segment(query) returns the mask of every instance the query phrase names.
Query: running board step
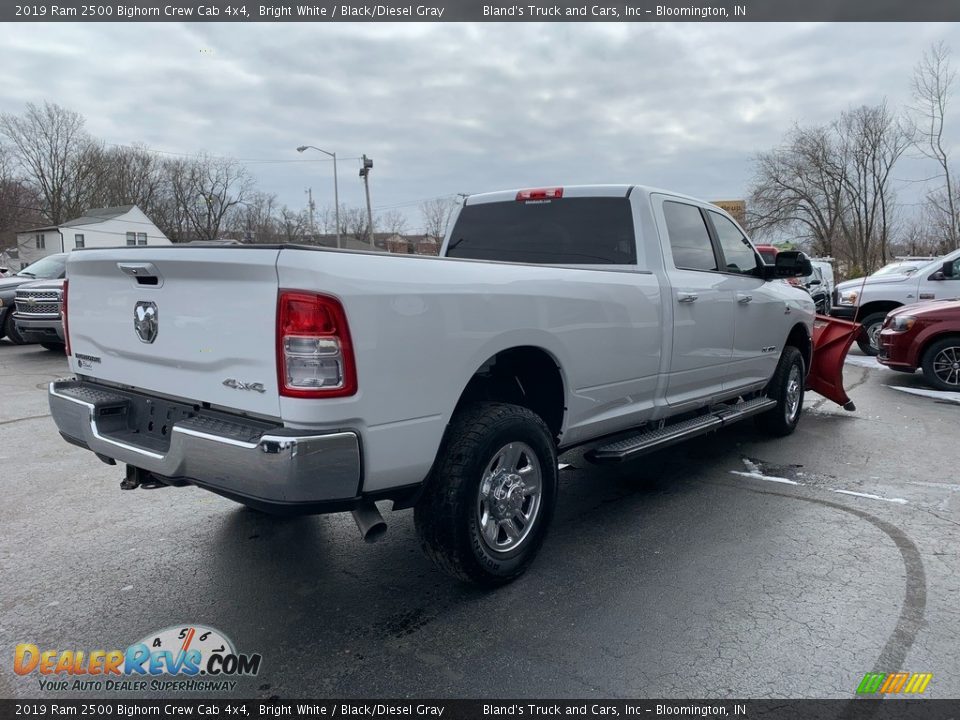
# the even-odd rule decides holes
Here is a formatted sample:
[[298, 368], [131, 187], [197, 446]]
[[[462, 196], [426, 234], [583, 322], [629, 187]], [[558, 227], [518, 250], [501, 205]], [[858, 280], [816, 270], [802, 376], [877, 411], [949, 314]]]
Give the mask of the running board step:
[[631, 459], [645, 453], [660, 449], [684, 440], [716, 430], [748, 417], [764, 412], [776, 406], [776, 401], [765, 397], [761, 397], [710, 411], [709, 413], [699, 417], [674, 423], [655, 430], [650, 430], [600, 446], [587, 454], [587, 459], [594, 462], [618, 462]]

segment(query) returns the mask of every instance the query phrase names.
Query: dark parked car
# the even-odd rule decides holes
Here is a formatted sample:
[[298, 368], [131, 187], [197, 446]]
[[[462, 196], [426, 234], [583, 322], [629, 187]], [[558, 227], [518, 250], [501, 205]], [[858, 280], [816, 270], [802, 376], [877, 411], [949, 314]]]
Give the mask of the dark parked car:
[[66, 253], [59, 253], [42, 258], [17, 273], [12, 277], [0, 279], [0, 338], [6, 337], [15, 344], [23, 344], [25, 341], [17, 330], [13, 317], [14, 311], [14, 302], [16, 291], [21, 285], [39, 280], [45, 280], [65, 278]]
[[25, 284], [17, 290], [15, 298], [15, 311], [13, 317], [17, 332], [25, 343], [38, 343], [48, 350], [63, 352], [65, 347], [65, 335], [62, 317], [62, 300], [64, 279], [38, 281]]
[[922, 368], [924, 377], [929, 384], [940, 390], [960, 391], [960, 300], [946, 300], [912, 305], [898, 308], [887, 315], [880, 333], [880, 350], [877, 360], [895, 370], [912, 373], [918, 368]]

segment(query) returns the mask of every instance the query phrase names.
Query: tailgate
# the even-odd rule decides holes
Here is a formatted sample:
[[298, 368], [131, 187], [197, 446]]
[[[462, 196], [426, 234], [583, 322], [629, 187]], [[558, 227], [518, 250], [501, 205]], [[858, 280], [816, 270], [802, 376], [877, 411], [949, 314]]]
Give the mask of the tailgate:
[[75, 251], [71, 252], [66, 271], [69, 283], [68, 314], [72, 369], [79, 374], [189, 401], [272, 417], [280, 416], [276, 366], [277, 248], [181, 246]]

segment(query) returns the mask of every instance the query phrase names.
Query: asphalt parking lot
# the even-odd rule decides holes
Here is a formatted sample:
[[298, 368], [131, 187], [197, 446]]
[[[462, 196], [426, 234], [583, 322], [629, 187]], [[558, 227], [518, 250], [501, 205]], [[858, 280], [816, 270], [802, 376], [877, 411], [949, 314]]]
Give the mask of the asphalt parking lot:
[[926, 389], [920, 378], [896, 374], [861, 356], [850, 358], [845, 379], [859, 410], [850, 414], [809, 393], [799, 430], [787, 440], [764, 440], [748, 423], [614, 469], [595, 469], [574, 452], [565, 456], [560, 501], [552, 532], [532, 570], [512, 586], [482, 593], [455, 583], [433, 568], [416, 545], [411, 512], [385, 513], [390, 529], [381, 544], [363, 544], [349, 515], [279, 519], [260, 515], [197, 488], [120, 491], [121, 471], [60, 440], [48, 412], [45, 383], [69, 373], [63, 357], [34, 346], [16, 346], [0, 340], [0, 608], [0, 697], [56, 697], [40, 691], [36, 674], [21, 678], [12, 671], [13, 648], [26, 641], [44, 648], [120, 649], [155, 630], [182, 623], [203, 623], [223, 630], [241, 651], [263, 654], [259, 676], [238, 680], [234, 697], [851, 697], [865, 672], [931, 672], [928, 697], [960, 697], [960, 494], [959, 403], [895, 389]]

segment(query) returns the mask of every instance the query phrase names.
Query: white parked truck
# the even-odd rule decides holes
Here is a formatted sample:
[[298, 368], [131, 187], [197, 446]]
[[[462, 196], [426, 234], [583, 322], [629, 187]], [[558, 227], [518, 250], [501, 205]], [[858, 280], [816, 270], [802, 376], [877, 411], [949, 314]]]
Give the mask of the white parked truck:
[[301, 513], [352, 511], [366, 538], [386, 529], [374, 501], [393, 500], [393, 509], [414, 507], [417, 532], [428, 555], [457, 578], [491, 586], [512, 580], [528, 566], [545, 537], [557, 496], [558, 453], [580, 445], [595, 462], [619, 462], [755, 415], [762, 429], [777, 436], [793, 432], [802, 411], [805, 373], [810, 366], [814, 305], [807, 292], [774, 279], [810, 274], [809, 261], [800, 253], [784, 252], [766, 266], [732, 218], [708, 202], [638, 186], [614, 185], [538, 189], [472, 195], [463, 203], [438, 257], [406, 256], [295, 246], [173, 246], [81, 250], [71, 253], [64, 301], [69, 360], [76, 377], [51, 383], [48, 394], [54, 419], [65, 440], [93, 451], [103, 462], [127, 464], [127, 484], [194, 484], [263, 511]]
[[864, 328], [858, 340], [859, 348], [868, 355], [877, 355], [879, 351], [879, 336], [885, 319], [888, 313], [902, 306], [928, 301], [960, 298], [960, 249], [940, 258], [930, 260], [918, 268], [902, 263], [906, 272], [879, 272], [867, 277], [842, 282], [836, 286], [834, 301], [830, 314], [835, 317], [859, 322]]

